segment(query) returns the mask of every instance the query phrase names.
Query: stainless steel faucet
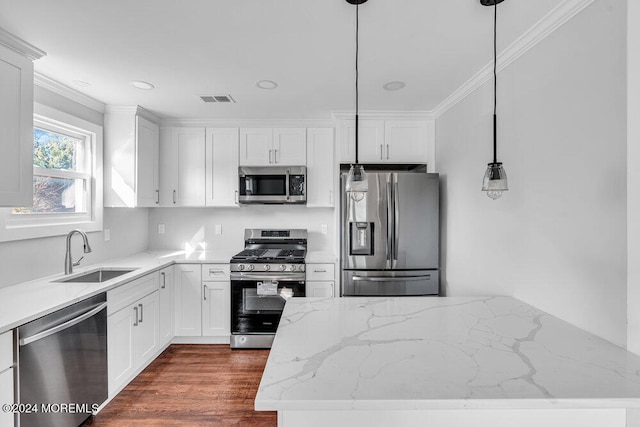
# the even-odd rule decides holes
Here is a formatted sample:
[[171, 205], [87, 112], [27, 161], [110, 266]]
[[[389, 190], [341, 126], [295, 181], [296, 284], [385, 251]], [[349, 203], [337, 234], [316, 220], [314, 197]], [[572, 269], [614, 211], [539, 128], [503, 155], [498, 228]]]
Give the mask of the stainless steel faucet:
[[85, 232], [79, 229], [74, 229], [67, 234], [66, 243], [65, 266], [65, 275], [72, 274], [74, 266], [78, 266], [84, 257], [82, 257], [75, 262], [72, 260], [71, 251], [71, 237], [76, 233], [80, 234], [83, 237], [84, 253], [89, 253], [92, 251], [89, 243], [88, 238]]

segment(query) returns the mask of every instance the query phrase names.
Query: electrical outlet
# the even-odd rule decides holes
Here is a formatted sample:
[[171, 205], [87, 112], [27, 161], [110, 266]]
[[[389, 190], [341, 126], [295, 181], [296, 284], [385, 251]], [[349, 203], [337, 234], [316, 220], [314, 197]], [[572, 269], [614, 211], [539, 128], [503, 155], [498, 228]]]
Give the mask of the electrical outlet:
[[104, 240], [105, 242], [110, 241], [111, 236], [110, 235], [110, 229], [104, 229]]
[[215, 234], [217, 235], [221, 235], [222, 233], [222, 231], [221, 224], [215, 224]]
[[323, 234], [327, 234], [328, 232], [328, 228], [327, 224], [322, 224], [321, 227], [321, 233]]
[[164, 234], [165, 232], [165, 224], [158, 224], [158, 234]]

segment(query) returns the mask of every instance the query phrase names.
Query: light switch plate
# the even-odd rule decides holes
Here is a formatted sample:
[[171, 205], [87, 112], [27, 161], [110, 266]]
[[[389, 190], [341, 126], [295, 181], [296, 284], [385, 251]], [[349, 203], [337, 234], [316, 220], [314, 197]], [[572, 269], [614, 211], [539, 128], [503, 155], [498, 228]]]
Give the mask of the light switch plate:
[[164, 234], [165, 232], [165, 224], [158, 224], [158, 234]]
[[222, 233], [221, 224], [215, 224], [215, 234], [217, 235], [221, 235]]
[[328, 228], [327, 224], [322, 224], [321, 227], [321, 233], [323, 234], [327, 234], [328, 232]]
[[110, 235], [110, 229], [104, 229], [104, 240], [105, 242], [110, 241], [111, 236]]

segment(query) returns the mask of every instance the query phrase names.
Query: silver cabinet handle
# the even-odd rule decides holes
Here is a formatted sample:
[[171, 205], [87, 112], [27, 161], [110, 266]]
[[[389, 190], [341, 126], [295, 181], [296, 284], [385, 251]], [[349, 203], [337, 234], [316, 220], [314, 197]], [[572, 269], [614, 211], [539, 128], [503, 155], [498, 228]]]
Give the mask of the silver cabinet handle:
[[133, 326], [138, 326], [138, 307], [136, 306], [137, 307], [133, 307], [133, 308], [135, 312], [135, 322]]
[[209, 269], [209, 274], [212, 275], [218, 274], [219, 275], [224, 275], [226, 271], [220, 270]]
[[239, 204], [239, 191], [237, 190], [235, 190], [235, 204]]
[[162, 279], [162, 283], [161, 288], [164, 289], [166, 288], [166, 274], [163, 272], [160, 273]]
[[332, 205], [334, 204], [333, 197], [333, 190], [329, 190], [329, 204]]
[[272, 151], [270, 148], [269, 153], [269, 163], [272, 163]]
[[383, 144], [380, 144], [380, 159], [383, 160]]
[[388, 161], [389, 157], [389, 144], [386, 144], [386, 158]]
[[278, 156], [277, 158], [278, 151], [276, 148], [274, 151], [274, 163], [276, 163], [277, 165], [278, 161]]
[[68, 321], [36, 334], [23, 338], [19, 340], [19, 345], [24, 346], [39, 340], [76, 325], [81, 322], [93, 316], [107, 307], [107, 303], [105, 302], [92, 307], [87, 311], [76, 317]]
[[328, 271], [326, 270], [314, 270], [315, 273], [325, 273]]
[[158, 204], [159, 204], [159, 190], [157, 189], [155, 190], [156, 196], [156, 198], [155, 203]]
[[176, 190], [173, 190], [173, 204], [176, 204]]
[[143, 323], [143, 304], [138, 304], [138, 305], [140, 309], [140, 318], [139, 323]]
[[204, 285], [204, 299], [206, 302], [207, 298], [207, 289], [208, 291], [207, 285]]
[[422, 281], [431, 279], [431, 275], [429, 273], [428, 275], [414, 276], [401, 276], [393, 277], [371, 276], [353, 276], [352, 280], [355, 281], [385, 282], [411, 281]]

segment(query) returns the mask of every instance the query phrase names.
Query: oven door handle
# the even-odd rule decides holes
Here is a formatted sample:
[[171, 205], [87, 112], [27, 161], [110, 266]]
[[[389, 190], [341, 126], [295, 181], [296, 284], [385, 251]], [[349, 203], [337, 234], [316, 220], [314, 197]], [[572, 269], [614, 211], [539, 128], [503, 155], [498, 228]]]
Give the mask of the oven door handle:
[[352, 279], [354, 281], [360, 281], [383, 282], [411, 281], [417, 281], [430, 280], [432, 275], [428, 274], [427, 275], [413, 276], [395, 276], [391, 277], [377, 276], [353, 276]]
[[238, 280], [267, 281], [305, 281], [305, 274], [278, 275], [268, 276], [258, 273], [254, 274], [248, 273], [243, 273], [237, 274], [231, 273], [231, 280]]

